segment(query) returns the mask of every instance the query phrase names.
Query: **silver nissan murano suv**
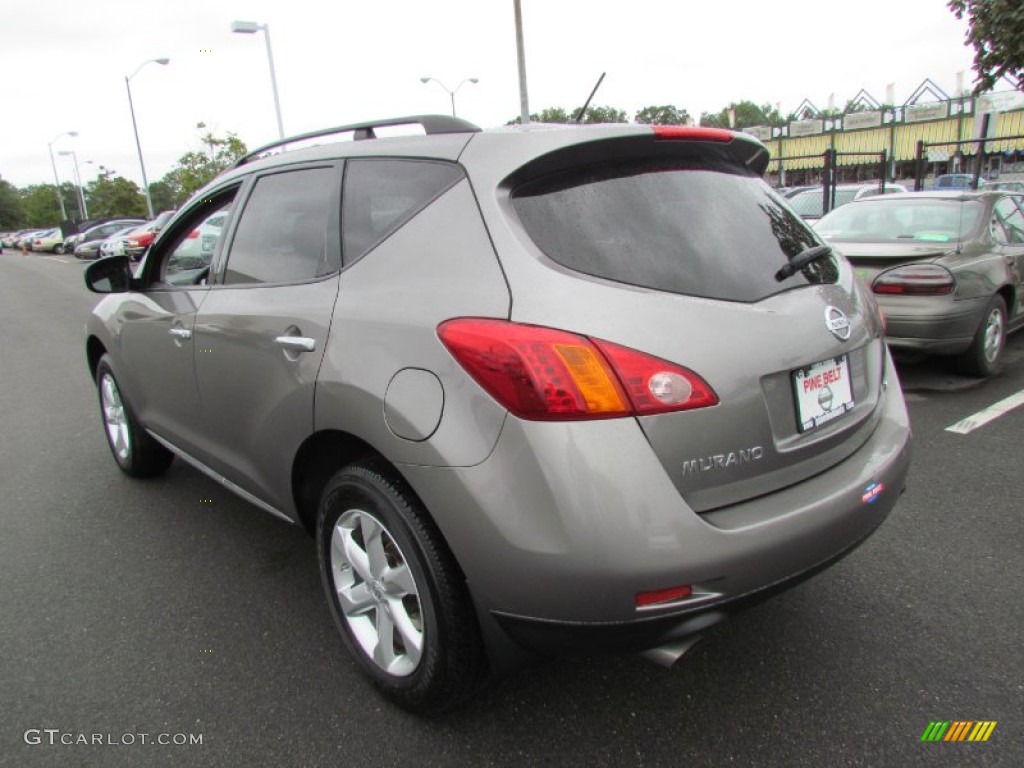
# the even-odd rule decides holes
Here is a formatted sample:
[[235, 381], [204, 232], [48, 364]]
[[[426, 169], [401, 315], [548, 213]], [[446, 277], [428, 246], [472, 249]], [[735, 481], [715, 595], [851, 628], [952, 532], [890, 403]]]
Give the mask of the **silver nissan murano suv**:
[[[86, 350], [114, 460], [131, 477], [155, 476], [177, 455], [264, 510], [303, 527], [316, 537], [325, 593], [346, 648], [387, 697], [413, 711], [436, 711], [466, 698], [490, 675], [540, 657], [634, 651], [671, 664], [726, 615], [808, 577], [849, 553], [886, 518], [905, 486], [911, 444], [908, 418], [876, 303], [848, 266], [761, 179], [769, 154], [752, 136], [711, 128], [643, 125], [529, 126], [484, 131], [455, 117], [421, 116], [345, 126], [294, 137], [248, 154], [185, 204], [160, 234], [135, 272], [125, 256], [91, 264], [85, 283], [104, 297], [88, 319]], [[419, 135], [378, 137], [379, 128], [411, 124]]]

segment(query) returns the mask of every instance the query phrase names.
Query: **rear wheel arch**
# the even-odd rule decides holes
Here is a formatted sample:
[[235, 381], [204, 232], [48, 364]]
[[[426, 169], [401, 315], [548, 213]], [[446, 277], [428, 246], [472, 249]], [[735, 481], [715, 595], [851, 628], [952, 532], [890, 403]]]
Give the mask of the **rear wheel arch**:
[[996, 293], [1003, 298], [1008, 314], [1008, 319], [1013, 319], [1015, 310], [1019, 312], [1024, 309], [1017, 304], [1017, 290], [1013, 285], [1007, 284], [1000, 288]]
[[[315, 433], [307, 438], [296, 453], [292, 467], [292, 493], [300, 523], [310, 535], [315, 536], [319, 503], [323, 489], [332, 476], [341, 468], [360, 461], [373, 458], [385, 461], [384, 457], [369, 444], [352, 434], [336, 430], [328, 430]], [[397, 470], [389, 464], [390, 468], [397, 474]]]
[[107, 353], [107, 350], [102, 342], [95, 336], [90, 335], [87, 340], [86, 345], [86, 350], [87, 362], [91, 379], [95, 380], [99, 362], [103, 355]]

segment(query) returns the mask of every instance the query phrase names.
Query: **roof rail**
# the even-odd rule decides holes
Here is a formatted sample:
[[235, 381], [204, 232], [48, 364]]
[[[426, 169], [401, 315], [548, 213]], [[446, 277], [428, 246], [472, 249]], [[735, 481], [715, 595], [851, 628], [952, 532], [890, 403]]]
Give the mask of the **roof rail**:
[[354, 140], [376, 139], [375, 129], [383, 127], [420, 124], [426, 134], [468, 133], [481, 132], [480, 128], [474, 124], [456, 117], [443, 115], [417, 115], [349, 124], [296, 135], [267, 144], [249, 152], [237, 160], [232, 167], [238, 167], [275, 148], [301, 141], [348, 132], [354, 132]]

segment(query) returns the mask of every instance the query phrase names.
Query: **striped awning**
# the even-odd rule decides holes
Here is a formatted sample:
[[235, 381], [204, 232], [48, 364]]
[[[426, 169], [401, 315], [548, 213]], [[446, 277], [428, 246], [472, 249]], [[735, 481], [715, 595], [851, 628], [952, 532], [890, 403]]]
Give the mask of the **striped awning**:
[[[936, 143], [956, 141], [961, 131], [965, 132], [966, 136], [970, 137], [970, 119], [965, 117], [960, 126], [957, 118], [948, 118], [944, 120], [897, 125], [895, 133], [895, 156], [898, 161], [915, 160], [917, 142]], [[949, 146], [949, 152], [955, 152], [956, 146]]]
[[830, 145], [830, 138], [827, 134], [796, 138], [789, 138], [782, 141], [782, 155], [773, 154], [768, 170], [775, 172], [779, 170], [780, 162], [782, 167], [788, 170], [819, 168], [823, 165], [823, 156], [825, 151]]
[[[999, 114], [999, 124], [997, 130], [997, 135], [1006, 136], [1024, 136], [1024, 111], [1019, 110], [1014, 112], [1008, 112]], [[986, 148], [990, 151], [1008, 152], [1015, 151], [1024, 151], [1024, 139], [995, 141], [988, 144]]]
[[[924, 122], [904, 123], [861, 130], [843, 131], [812, 136], [775, 139], [764, 143], [772, 156], [768, 172], [777, 173], [780, 167], [791, 170], [821, 168], [824, 151], [832, 146], [838, 154], [837, 163], [844, 166], [872, 163], [871, 157], [848, 153], [880, 153], [884, 149], [899, 162], [915, 160], [917, 142], [922, 141], [928, 144], [969, 140], [973, 137], [975, 121], [982, 118], [966, 115]], [[1024, 109], [998, 114], [997, 136], [1024, 136]], [[989, 152], [1024, 151], [1024, 139], [1000, 139], [988, 141], [986, 148]], [[968, 156], [976, 152], [976, 143], [959, 145], [959, 150]], [[953, 153], [957, 150], [956, 144], [938, 148]]]
[[880, 154], [884, 150], [889, 151], [890, 130], [886, 127], [862, 130], [836, 133], [834, 137], [835, 141], [835, 149], [838, 154], [837, 159], [837, 164], [843, 166], [864, 164], [874, 162], [871, 157], [861, 154], [843, 154], [847, 153], [865, 153]]

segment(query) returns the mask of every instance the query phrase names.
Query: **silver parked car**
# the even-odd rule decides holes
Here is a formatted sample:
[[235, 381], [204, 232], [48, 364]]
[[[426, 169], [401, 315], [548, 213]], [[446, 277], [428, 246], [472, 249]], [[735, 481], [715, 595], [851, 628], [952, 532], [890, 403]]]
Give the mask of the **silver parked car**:
[[[834, 196], [830, 201], [830, 210], [834, 210], [851, 202], [879, 195], [885, 195], [899, 193], [904, 193], [909, 191], [905, 186], [893, 183], [886, 183], [883, 188], [881, 183], [876, 181], [868, 184], [847, 184], [835, 185]], [[824, 207], [824, 187], [818, 186], [801, 190], [787, 198], [790, 205], [796, 213], [806, 220], [811, 221], [818, 219], [823, 215]]]
[[871, 285], [887, 321], [887, 341], [895, 348], [933, 354], [954, 355], [963, 373], [989, 377], [1001, 368], [1006, 335], [1024, 325], [1024, 195], [1001, 191], [950, 190], [889, 196], [857, 202], [836, 210], [816, 223], [817, 232], [849, 258], [858, 273]]
[[[254, 151], [185, 204], [148, 250], [136, 277], [126, 257], [91, 264], [85, 283], [105, 296], [89, 318], [85, 354], [98, 390], [105, 433], [118, 466], [131, 476], [155, 475], [179, 455], [262, 509], [304, 527], [316, 536], [323, 584], [344, 643], [368, 676], [395, 702], [419, 712], [445, 707], [470, 695], [489, 672], [538, 657], [606, 651], [644, 652], [667, 663], [680, 658], [702, 632], [731, 613], [808, 577], [850, 552], [884, 521], [904, 488], [909, 461], [909, 421], [874, 299], [852, 271], [760, 178], [769, 156], [757, 139], [719, 129], [630, 125], [544, 126], [484, 131], [456, 118], [430, 116], [339, 127], [288, 140], [305, 141], [347, 131], [357, 140], [273, 153], [282, 143]], [[420, 123], [426, 135], [375, 139], [379, 126]], [[196, 242], [211, 234], [211, 258], [195, 258]]]

